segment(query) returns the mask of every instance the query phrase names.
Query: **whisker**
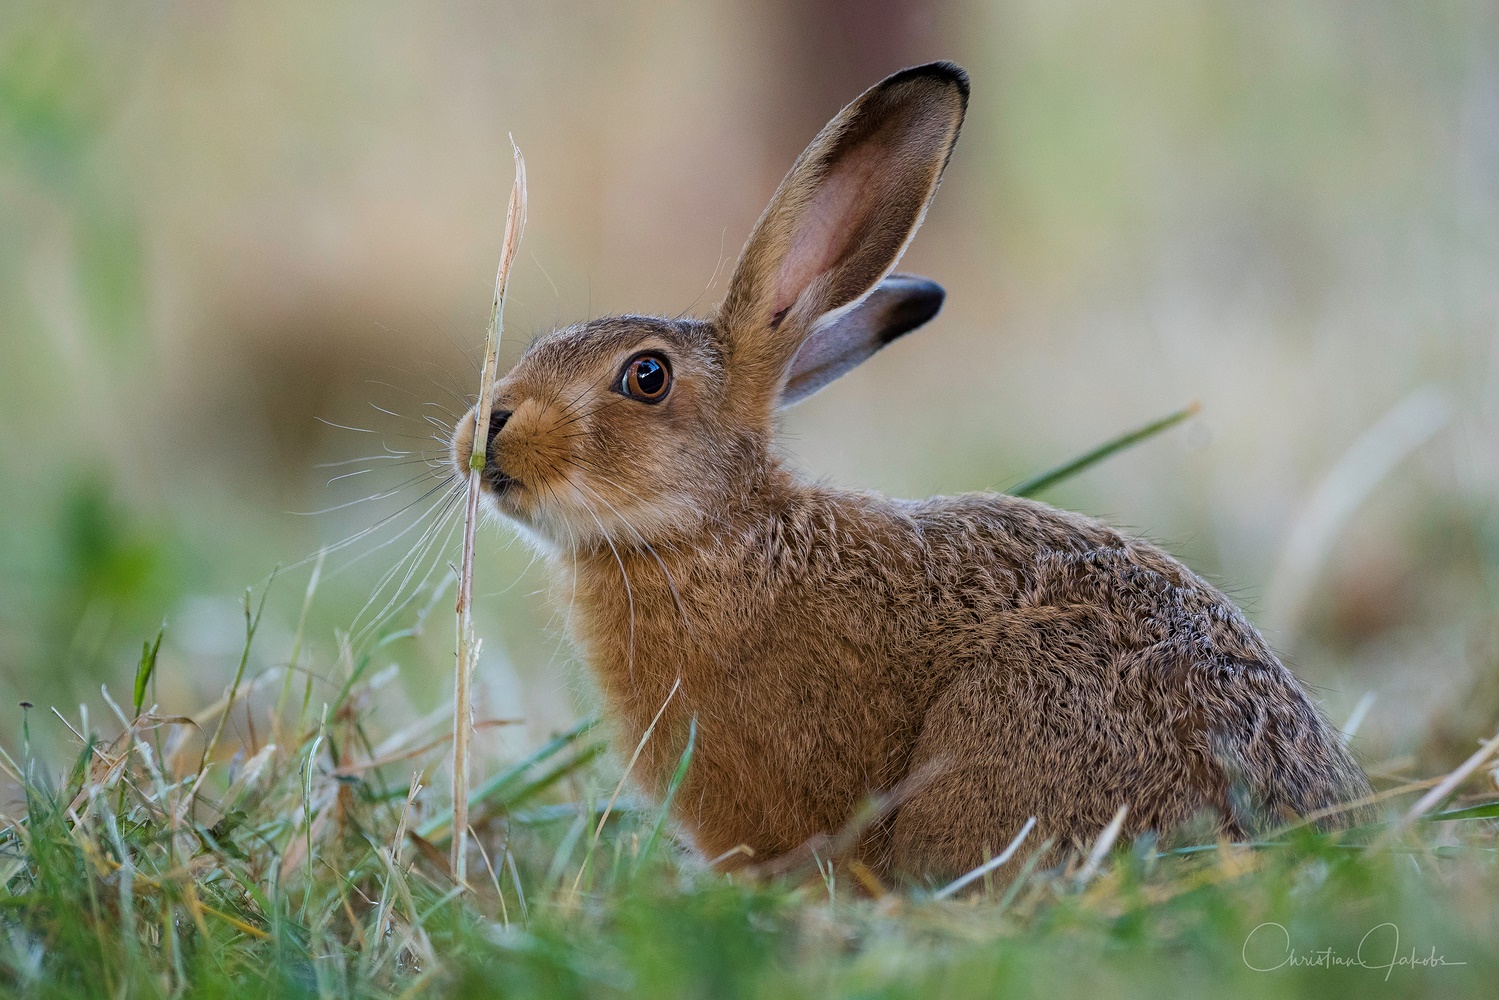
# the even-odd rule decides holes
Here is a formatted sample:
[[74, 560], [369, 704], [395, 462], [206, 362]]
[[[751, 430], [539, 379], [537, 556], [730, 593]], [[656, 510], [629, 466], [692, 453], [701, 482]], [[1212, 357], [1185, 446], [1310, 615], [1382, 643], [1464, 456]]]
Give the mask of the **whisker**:
[[330, 427], [361, 433], [374, 434], [379, 432], [372, 429], [356, 427], [336, 423], [325, 419], [321, 417], [314, 417], [315, 420]]
[[431, 328], [443, 336], [449, 343], [473, 368], [476, 376], [482, 375], [482, 369], [478, 361], [471, 352], [471, 348], [459, 344], [457, 340], [428, 313], [426, 309], [422, 307], [421, 312]]
[[534, 252], [527, 250], [537, 267], [546, 279], [554, 293], [554, 298], [560, 299], [560, 293], [555, 283], [542, 265], [539, 259]]
[[[278, 569], [277, 573], [284, 573], [301, 567], [344, 549], [377, 531], [438, 491], [453, 484], [455, 477], [450, 474], [419, 497], [378, 520], [373, 524], [357, 531], [336, 543], [319, 547], [316, 551], [303, 558]], [[332, 578], [402, 536], [427, 516], [441, 502], [440, 499], [415, 519], [412, 524], [394, 538], [361, 553], [342, 566], [327, 575]]]
[[[449, 523], [448, 531], [441, 542], [432, 549], [435, 555], [423, 577], [401, 602], [387, 612], [378, 617], [366, 628], [366, 632], [372, 632], [406, 608], [419, 595], [428, 590], [433, 576], [444, 562], [442, 552], [450, 547], [454, 533], [461, 524], [461, 519], [453, 518]], [[444, 514], [443, 518], [448, 518], [450, 514]]]
[[436, 471], [446, 466], [446, 458], [439, 456], [433, 456], [409, 459], [378, 468], [363, 469], [335, 476], [328, 479], [325, 485], [330, 485], [334, 482], [343, 479], [378, 471], [395, 468], [420, 464], [424, 464], [431, 470]]
[[[404, 438], [410, 440], [427, 440], [428, 436], [390, 431], [380, 431], [335, 423], [320, 417], [313, 418], [330, 427], [359, 433], [376, 434], [386, 437]], [[442, 444], [447, 444], [442, 439], [432, 438]]]
[[[362, 628], [355, 632], [351, 641], [357, 645], [393, 615], [399, 612], [423, 588], [421, 583], [404, 600], [397, 604], [411, 579], [426, 561], [446, 523], [448, 530], [439, 549], [446, 547], [452, 536], [453, 527], [458, 523], [451, 518], [459, 506], [458, 501], [462, 495], [460, 490], [448, 498], [445, 506], [403, 557], [381, 578], [371, 596], [350, 624], [351, 632], [402, 567], [409, 564], [406, 574], [396, 586], [385, 606]], [[430, 569], [423, 582], [430, 578]]]
[[374, 467], [333, 477], [326, 482], [331, 483], [340, 479], [367, 472], [376, 472], [422, 464], [433, 470], [441, 469], [447, 466], [447, 456], [433, 454], [405, 459], [401, 461], [378, 467]]
[[456, 419], [456, 415], [443, 404], [429, 399], [405, 387], [387, 381], [372, 379], [364, 379], [365, 384], [379, 386], [403, 393], [415, 400], [421, 407], [434, 407], [439, 409], [444, 413]]
[[303, 512], [299, 511], [289, 512], [298, 516], [316, 516], [332, 512], [372, 501], [386, 499], [397, 494], [410, 485], [428, 478], [431, 473], [422, 473], [407, 480], [386, 492], [374, 494], [325, 508], [320, 510]]
[[721, 269], [725, 261], [724, 246], [725, 228], [721, 233], [720, 251], [718, 260], [707, 284], [689, 304], [673, 318], [680, 319], [692, 310], [708, 291], [712, 289], [716, 282]]
[[349, 623], [351, 631], [360, 623], [366, 611], [376, 603], [390, 581], [398, 575], [412, 557], [440, 527], [441, 523], [450, 513], [455, 503], [456, 491], [435, 504], [418, 520], [390, 541], [393, 542], [413, 530], [435, 510], [438, 515], [427, 523], [413, 543], [399, 559], [381, 575], [374, 585], [368, 598]]
[[[463, 391], [458, 389], [455, 383], [446, 385], [436, 380], [427, 372], [418, 372], [405, 369], [388, 362], [371, 361], [372, 366], [382, 368], [403, 375], [417, 374], [424, 378], [436, 389], [451, 396], [466, 409], [472, 405], [472, 399]], [[422, 362], [423, 366], [429, 368], [435, 368], [451, 380], [452, 374], [440, 366], [430, 362]]]
[[331, 468], [349, 465], [364, 461], [381, 460], [418, 454], [414, 451], [400, 451], [388, 450], [384, 453], [337, 461], [314, 464], [314, 468]]
[[635, 608], [633, 598], [633, 593], [625, 566], [613, 541], [602, 522], [581, 496], [582, 507], [595, 521], [605, 541], [608, 545], [620, 569], [626, 591], [629, 617], [629, 638], [627, 652], [627, 672], [632, 681], [634, 680], [633, 669], [633, 655], [635, 644]]
[[454, 478], [450, 476], [446, 480], [405, 506], [400, 510], [339, 543], [328, 551], [336, 551], [360, 539], [381, 527], [400, 514], [425, 500], [444, 487], [449, 489], [449, 494], [434, 502], [408, 525], [395, 535], [354, 557], [329, 575], [337, 576], [363, 560], [400, 540], [422, 523], [430, 514], [459, 491]]
[[576, 415], [568, 419], [555, 424], [549, 429], [548, 434], [565, 428], [578, 421], [592, 416], [612, 406], [622, 402], [631, 402], [628, 397], [621, 396], [615, 399], [606, 401], [585, 412]]
[[[694, 631], [674, 579], [657, 551], [637, 528], [605, 498], [595, 490], [583, 483], [576, 483], [586, 490], [609, 509], [636, 537], [640, 543], [658, 564], [673, 596], [677, 609], [685, 627], [690, 632]], [[592, 473], [605, 482], [619, 490], [618, 485], [596, 471]]]
[[[487, 591], [483, 594], [486, 598], [506, 595], [518, 585], [535, 565], [542, 553], [540, 549], [529, 547], [531, 551], [531, 558], [527, 565], [503, 588], [497, 591]], [[511, 532], [506, 539], [506, 548], [512, 547], [519, 535]]]
[[407, 483], [387, 492], [375, 494], [314, 511], [293, 511], [289, 513], [299, 516], [316, 516], [333, 512], [371, 501], [386, 499], [399, 493], [403, 487], [416, 480], [412, 480]]
[[579, 404], [582, 399], [589, 391], [595, 387], [594, 382], [586, 385], [563, 409], [561, 414], [566, 415], [572, 412], [574, 407]]

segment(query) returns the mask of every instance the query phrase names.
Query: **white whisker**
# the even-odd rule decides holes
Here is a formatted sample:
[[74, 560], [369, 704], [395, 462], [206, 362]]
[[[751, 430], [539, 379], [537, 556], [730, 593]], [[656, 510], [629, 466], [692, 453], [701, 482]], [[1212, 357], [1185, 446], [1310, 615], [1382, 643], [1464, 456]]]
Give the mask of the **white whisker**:
[[[449, 548], [454, 533], [461, 523], [461, 519], [454, 517], [452, 511], [443, 512], [437, 524], [446, 519], [448, 523], [447, 533], [438, 544], [433, 537], [434, 544], [429, 544], [428, 549], [412, 565], [413, 571], [428, 559], [428, 553], [433, 553], [431, 562], [421, 579], [399, 602], [382, 610], [355, 638], [356, 642], [361, 642], [406, 607], [420, 594], [428, 589], [433, 575], [444, 562], [443, 552]], [[405, 587], [405, 580], [392, 596], [391, 600], [395, 601]], [[408, 573], [407, 580], [414, 574]]]
[[[603, 496], [583, 483], [577, 483], [608, 508], [636, 537], [644, 548], [658, 564], [673, 596], [677, 609], [685, 627], [690, 634], [693, 630], [691, 623], [674, 580], [661, 557], [656, 550], [639, 530]], [[597, 477], [618, 488], [616, 484], [601, 475]]]
[[[330, 485], [334, 482], [355, 476], [386, 469], [398, 468], [418, 464], [424, 464], [431, 470], [435, 472], [448, 464], [444, 460], [434, 457], [419, 457], [402, 460], [380, 468], [372, 467], [331, 477], [327, 480], [325, 485]], [[420, 480], [423, 476], [419, 475], [404, 483], [400, 488]]]
[[[377, 581], [369, 598], [354, 617], [349, 626], [354, 642], [362, 641], [372, 627], [380, 623], [398, 600], [418, 568], [425, 560], [445, 522], [457, 508], [457, 500], [462, 494], [456, 491], [444, 499], [442, 508], [436, 518], [429, 523], [405, 554]], [[364, 615], [380, 598], [390, 583], [405, 568], [407, 573], [396, 586], [386, 604], [374, 617], [370, 624], [354, 632]]]
[[336, 423], [320, 417], [315, 417], [316, 420], [330, 427], [361, 433], [374, 434], [379, 432], [372, 429], [355, 427]]
[[[383, 528], [439, 491], [453, 486], [454, 476], [448, 475], [439, 480], [436, 484], [421, 495], [371, 524], [334, 543], [322, 546], [308, 555], [292, 563], [278, 567], [274, 573], [261, 580], [266, 583], [272, 576], [282, 574], [322, 560], [347, 548]], [[411, 531], [448, 498], [443, 496], [415, 517], [410, 525], [403, 529], [393, 538], [360, 553], [338, 568], [324, 574], [330, 578], [335, 577], [363, 559], [389, 545]]]
[[373, 501], [387, 499], [398, 494], [403, 489], [425, 478], [426, 473], [412, 478], [392, 489], [315, 511], [294, 511], [289, 513], [299, 516], [317, 516], [333, 512]]
[[582, 504], [583, 508], [593, 518], [619, 566], [626, 591], [629, 615], [629, 637], [627, 657], [627, 671], [633, 682], [633, 653], [635, 645], [635, 612], [633, 593], [623, 561], [608, 532], [598, 517], [584, 500]]
[[387, 448], [384, 453], [365, 456], [339, 461], [319, 463], [315, 464], [313, 468], [330, 468], [346, 466], [366, 461], [391, 459], [418, 454], [414, 451], [398, 451]]
[[[421, 496], [369, 526], [360, 530], [340, 541], [324, 547], [318, 551], [328, 554], [340, 551], [380, 529], [413, 507], [418, 505], [443, 488], [454, 489], [454, 479], [449, 475]], [[329, 573], [330, 577], [336, 576], [370, 555], [397, 541], [423, 520], [447, 498], [436, 500], [426, 511], [416, 517], [410, 525], [392, 538], [356, 556], [344, 565]], [[318, 552], [284, 568], [283, 572], [309, 563], [318, 557]]]

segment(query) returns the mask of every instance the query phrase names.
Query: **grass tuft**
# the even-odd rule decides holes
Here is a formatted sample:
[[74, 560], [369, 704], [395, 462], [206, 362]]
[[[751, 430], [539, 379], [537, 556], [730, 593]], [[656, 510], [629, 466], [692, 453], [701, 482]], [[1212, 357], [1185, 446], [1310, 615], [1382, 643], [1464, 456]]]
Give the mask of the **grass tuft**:
[[[618, 795], [619, 772], [604, 762], [593, 720], [564, 731], [474, 789], [468, 801], [485, 874], [460, 892], [445, 850], [455, 830], [450, 804], [427, 795], [425, 775], [439, 764], [446, 744], [419, 725], [377, 742], [377, 720], [362, 715], [373, 682], [357, 662], [343, 691], [310, 723], [291, 716], [221, 731], [214, 753], [187, 752], [207, 735], [192, 719], [116, 709], [103, 732], [81, 719], [46, 718], [75, 732], [77, 755], [56, 779], [41, 761], [0, 749], [0, 768], [19, 788], [25, 807], [0, 833], [0, 981], [7, 995], [370, 997], [489, 995], [528, 996], [985, 996], [1022, 985], [1072, 997], [1107, 987], [1115, 994], [1386, 990], [1414, 996], [1479, 989], [1499, 970], [1491, 933], [1499, 914], [1499, 809], [1490, 776], [1471, 761], [1444, 780], [1386, 779], [1389, 822], [1355, 842], [1294, 825], [1262, 843], [1207, 843], [1163, 852], [1148, 840], [1119, 845], [1106, 829], [1083, 857], [1038, 865], [1047, 848], [1019, 836], [994, 861], [954, 884], [889, 889], [841, 857], [819, 854], [816, 874], [752, 880], [716, 875], [672, 844], [665, 812]], [[238, 686], [212, 714], [275, 715], [276, 707], [244, 700], [278, 678], [275, 669]], [[700, 735], [694, 725], [671, 788], [679, 786]], [[245, 733], [279, 731], [284, 742], [256, 744]], [[1024, 859], [1014, 876], [995, 874], [1010, 859]]]

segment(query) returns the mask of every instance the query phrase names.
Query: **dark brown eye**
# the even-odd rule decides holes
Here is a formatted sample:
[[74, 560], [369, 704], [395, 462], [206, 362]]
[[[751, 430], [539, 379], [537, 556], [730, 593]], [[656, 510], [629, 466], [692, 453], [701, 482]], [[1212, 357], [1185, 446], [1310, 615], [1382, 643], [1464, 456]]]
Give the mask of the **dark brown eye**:
[[645, 403], [658, 403], [667, 395], [671, 382], [671, 374], [665, 358], [654, 354], [644, 354], [634, 358], [626, 365], [621, 379], [620, 390], [626, 395]]

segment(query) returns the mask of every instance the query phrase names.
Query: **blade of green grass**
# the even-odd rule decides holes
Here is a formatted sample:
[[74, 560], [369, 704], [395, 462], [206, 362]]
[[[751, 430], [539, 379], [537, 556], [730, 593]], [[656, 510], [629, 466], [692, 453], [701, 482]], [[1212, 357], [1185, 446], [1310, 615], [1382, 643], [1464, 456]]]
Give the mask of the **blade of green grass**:
[[[557, 735], [531, 754], [490, 778], [468, 795], [468, 806], [472, 809], [491, 799], [500, 797], [523, 777], [531, 768], [563, 751], [599, 724], [598, 718], [590, 718]], [[452, 825], [453, 811], [449, 809], [435, 814], [417, 829], [418, 836], [431, 841]]]
[[674, 798], [685, 778], [693, 756], [697, 732], [697, 719], [695, 715], [690, 720], [687, 742], [679, 763], [669, 783], [656, 820], [651, 832], [636, 861], [636, 871], [640, 870], [649, 860], [653, 853], [668, 816]]
[[134, 715], [139, 716], [142, 709], [148, 684], [154, 672], [165, 629], [165, 623], [163, 623], [154, 641], [147, 641], [143, 643], [142, 655], [136, 671], [133, 694]]
[[1118, 436], [1059, 466], [1025, 480], [1008, 491], [1012, 496], [1030, 498], [1076, 475], [1111, 456], [1146, 440], [1188, 419], [1200, 411], [1200, 403], [1194, 401], [1187, 406], [1155, 421]]
[[1499, 802], [1489, 802], [1468, 807], [1455, 809], [1429, 815], [1423, 817], [1423, 822], [1436, 822], [1475, 819], [1488, 819], [1499, 818]]
[[[219, 716], [212, 737], [204, 751], [200, 765], [200, 775], [206, 772], [206, 765], [211, 761], [233, 709], [244, 676], [254, 639], [259, 627], [269, 592], [279, 570], [278, 566], [270, 576], [262, 592], [258, 605], [252, 606], [250, 589], [246, 589], [243, 600], [243, 608], [246, 632], [239, 662], [222, 712]], [[198, 790], [196, 786], [193, 791], [195, 797]]]
[[484, 806], [493, 807], [501, 805], [507, 810], [511, 810], [523, 804], [568, 775], [589, 765], [606, 751], [608, 745], [601, 741], [583, 747], [570, 758], [555, 766], [535, 779], [511, 791], [507, 790], [502, 802], [494, 802], [494, 796], [472, 802], [471, 806]]

